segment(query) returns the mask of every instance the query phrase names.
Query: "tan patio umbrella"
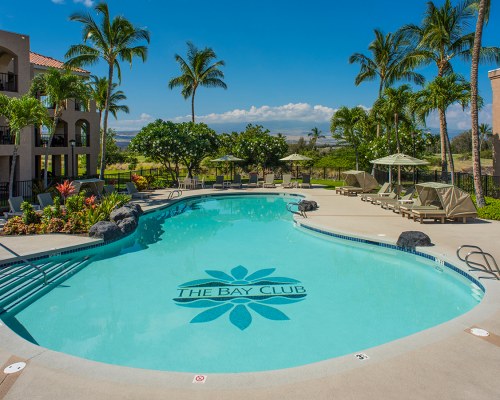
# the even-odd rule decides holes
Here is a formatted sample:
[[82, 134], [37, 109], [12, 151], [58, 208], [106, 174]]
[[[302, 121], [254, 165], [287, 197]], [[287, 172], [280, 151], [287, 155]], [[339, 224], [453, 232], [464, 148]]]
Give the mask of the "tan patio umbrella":
[[[296, 153], [295, 153], [281, 159], [279, 160], [282, 161], [290, 161], [291, 163], [291, 167], [293, 170], [293, 162], [296, 161], [308, 161], [312, 160], [312, 159], [306, 156], [301, 155]], [[298, 180], [298, 175], [299, 167], [297, 163], [296, 168], [296, 177]]]
[[232, 155], [225, 155], [221, 157], [216, 159], [210, 160], [213, 162], [230, 162], [231, 164], [231, 181], [233, 178], [233, 163], [235, 162], [244, 161], [243, 159], [236, 157]]
[[398, 185], [401, 185], [401, 166], [410, 166], [427, 165], [429, 162], [422, 160], [406, 155], [402, 153], [397, 153], [392, 155], [378, 159], [370, 161], [371, 163], [381, 165], [389, 165], [389, 182], [392, 182], [392, 166], [398, 166]]

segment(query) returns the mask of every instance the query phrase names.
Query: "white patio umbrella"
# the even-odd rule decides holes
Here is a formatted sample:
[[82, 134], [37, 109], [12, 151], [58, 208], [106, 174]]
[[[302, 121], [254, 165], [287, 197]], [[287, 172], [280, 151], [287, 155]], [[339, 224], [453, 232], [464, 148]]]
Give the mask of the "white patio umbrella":
[[397, 153], [392, 155], [370, 161], [371, 163], [381, 165], [389, 165], [389, 182], [393, 181], [392, 180], [392, 166], [398, 166], [398, 185], [402, 184], [401, 183], [401, 166], [410, 166], [427, 165], [428, 163], [427, 161], [418, 159], [401, 153]]
[[243, 159], [236, 157], [232, 155], [225, 155], [221, 157], [216, 159], [210, 160], [213, 162], [230, 162], [231, 164], [231, 181], [233, 178], [233, 163], [235, 162], [244, 161]]
[[[293, 162], [296, 161], [307, 161], [312, 160], [312, 159], [306, 156], [301, 155], [296, 153], [295, 153], [281, 159], [279, 160], [282, 161], [289, 161], [291, 162], [292, 170], [293, 168]], [[300, 166], [296, 165], [296, 176], [298, 179], [298, 173], [299, 167]]]

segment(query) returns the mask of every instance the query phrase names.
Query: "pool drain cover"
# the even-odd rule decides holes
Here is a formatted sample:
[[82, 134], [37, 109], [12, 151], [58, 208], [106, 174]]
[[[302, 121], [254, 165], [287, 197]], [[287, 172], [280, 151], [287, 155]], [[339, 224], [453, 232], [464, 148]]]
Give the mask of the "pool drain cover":
[[486, 330], [479, 328], [471, 328], [470, 331], [470, 333], [476, 336], [482, 337], [486, 337], [490, 335], [490, 333]]
[[24, 362], [17, 362], [12, 364], [11, 364], [6, 367], [3, 372], [6, 374], [11, 374], [16, 373], [22, 370], [26, 367], [26, 363]]

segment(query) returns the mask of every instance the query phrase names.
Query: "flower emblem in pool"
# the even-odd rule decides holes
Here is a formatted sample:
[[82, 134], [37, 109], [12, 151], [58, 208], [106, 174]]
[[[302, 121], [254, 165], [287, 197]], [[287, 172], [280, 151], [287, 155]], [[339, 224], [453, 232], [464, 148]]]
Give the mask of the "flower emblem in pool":
[[195, 280], [179, 285], [177, 297], [173, 299], [177, 305], [192, 308], [206, 308], [189, 322], [194, 323], [201, 323], [213, 321], [229, 312], [229, 321], [241, 330], [246, 329], [252, 322], [252, 314], [256, 314], [269, 320], [290, 320], [287, 315], [274, 306], [290, 304], [304, 300], [307, 295], [306, 289], [298, 280], [286, 277], [270, 276], [275, 272], [275, 268], [261, 269], [251, 273], [244, 266], [237, 266], [228, 273], [218, 270], [208, 270], [204, 271], [211, 277], [203, 279]]

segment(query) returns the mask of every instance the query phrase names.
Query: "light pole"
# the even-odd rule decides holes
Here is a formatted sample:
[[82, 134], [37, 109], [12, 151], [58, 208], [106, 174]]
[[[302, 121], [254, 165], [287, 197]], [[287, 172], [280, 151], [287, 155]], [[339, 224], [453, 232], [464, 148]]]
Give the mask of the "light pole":
[[75, 176], [75, 169], [74, 154], [74, 150], [76, 142], [76, 140], [72, 139], [70, 140], [69, 140], [71, 147], [71, 158], [72, 172], [72, 176], [73, 178], [77, 176], [76, 174]]

